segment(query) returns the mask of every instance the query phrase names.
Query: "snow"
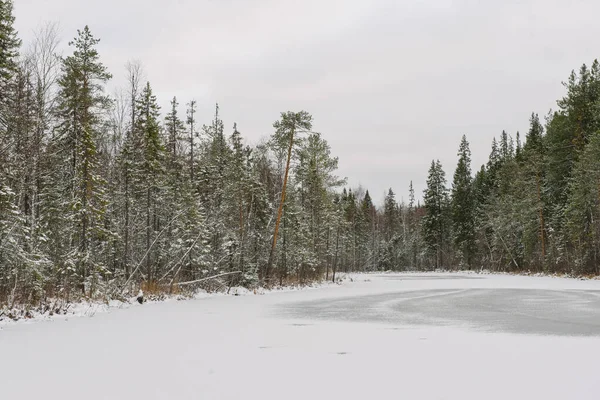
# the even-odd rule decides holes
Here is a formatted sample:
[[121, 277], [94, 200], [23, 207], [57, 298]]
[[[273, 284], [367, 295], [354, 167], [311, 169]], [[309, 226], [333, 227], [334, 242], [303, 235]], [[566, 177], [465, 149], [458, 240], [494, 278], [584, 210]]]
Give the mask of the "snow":
[[[112, 300], [108, 302], [101, 302], [83, 301], [78, 303], [60, 304], [60, 313], [56, 313], [48, 311], [42, 312], [36, 309], [29, 310], [29, 318], [23, 318], [24, 309], [8, 310], [10, 309], [0, 310], [3, 314], [0, 318], [0, 330], [7, 326], [18, 324], [30, 324], [44, 321], [63, 320], [75, 317], [91, 317], [99, 313], [104, 313], [114, 309], [128, 308], [130, 303], [116, 300]], [[8, 317], [11, 310], [21, 318], [14, 320]]]
[[[25, 310], [21, 309], [0, 309], [0, 330], [7, 326], [18, 324], [29, 324], [47, 321], [60, 320], [68, 320], [69, 318], [92, 317], [99, 313], [105, 313], [115, 309], [125, 309], [137, 304], [139, 296], [143, 296], [144, 304], [150, 304], [158, 302], [164, 302], [188, 300], [190, 296], [176, 295], [163, 295], [146, 298], [141, 288], [136, 296], [123, 301], [117, 300], [111, 300], [107, 302], [91, 301], [84, 301], [73, 303], [64, 304], [57, 299], [55, 303], [60, 305], [60, 313], [52, 313], [49, 311], [42, 312], [34, 308], [29, 311], [29, 317], [24, 317]], [[233, 295], [234, 296], [257, 295], [262, 295], [270, 293], [280, 293], [292, 291], [316, 289], [335, 285], [330, 282], [317, 282], [307, 285], [278, 287], [271, 289], [267, 289], [261, 288], [252, 290], [242, 287], [232, 287], [225, 291], [210, 292], [200, 289], [195, 292], [191, 297], [194, 299], [204, 299], [209, 297]], [[17, 319], [12, 319], [8, 315], [12, 312], [20, 317]]]
[[[298, 318], [288, 311], [299, 307], [298, 302], [344, 304], [348, 299], [428, 289], [542, 289], [565, 293], [570, 290], [600, 290], [600, 282], [538, 277], [486, 276], [481, 279], [464, 279], [468, 275], [428, 274], [425, 280], [416, 275], [354, 276], [342, 285], [330, 285], [312, 290], [279, 291], [258, 295], [240, 290], [239, 296], [203, 296], [194, 300], [138, 304], [85, 318], [5, 326], [0, 333], [0, 397], [8, 399], [287, 399], [398, 399], [597, 399], [600, 392], [600, 334], [587, 336], [541, 335], [484, 332], [458, 325], [410, 325], [369, 320], [349, 322], [335, 315]], [[396, 313], [381, 302], [382, 312]]]

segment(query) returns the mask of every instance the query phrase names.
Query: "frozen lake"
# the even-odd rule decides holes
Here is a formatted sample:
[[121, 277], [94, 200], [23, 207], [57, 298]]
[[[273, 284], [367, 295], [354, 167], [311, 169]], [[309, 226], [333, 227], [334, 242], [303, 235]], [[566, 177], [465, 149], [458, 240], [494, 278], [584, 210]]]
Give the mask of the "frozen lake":
[[[462, 285], [458, 288], [416, 290], [379, 294], [370, 294], [325, 300], [318, 300], [294, 303], [282, 307], [282, 315], [295, 318], [366, 322], [382, 322], [404, 326], [411, 325], [456, 326], [491, 332], [506, 332], [526, 334], [590, 336], [600, 336], [600, 290], [517, 288], [466, 288]], [[407, 276], [377, 276], [378, 279], [397, 281], [422, 281], [446, 279], [461, 279], [460, 275], [435, 276], [421, 275]], [[462, 276], [466, 280], [475, 278], [470, 276]], [[403, 285], [398, 283], [399, 289]]]
[[217, 295], [202, 299], [137, 305], [87, 317], [3, 326], [0, 332], [0, 398], [5, 399], [240, 399], [456, 399], [467, 400], [544, 399], [598, 399], [600, 356], [598, 281], [579, 281], [570, 279], [446, 274], [355, 276], [352, 282], [315, 289], [240, 296]]

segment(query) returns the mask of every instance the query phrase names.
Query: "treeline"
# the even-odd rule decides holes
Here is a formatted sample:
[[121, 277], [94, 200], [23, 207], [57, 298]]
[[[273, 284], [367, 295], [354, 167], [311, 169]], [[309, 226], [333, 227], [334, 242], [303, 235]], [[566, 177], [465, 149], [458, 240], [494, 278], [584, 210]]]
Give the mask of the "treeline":
[[595, 60], [590, 68], [583, 64], [578, 73], [572, 72], [565, 84], [566, 95], [557, 102], [558, 110], [548, 114], [543, 125], [536, 113], [530, 116], [530, 126], [522, 144], [518, 131], [514, 139], [503, 131], [499, 140], [494, 139], [488, 161], [471, 179], [470, 154], [466, 137], [462, 139], [458, 153], [459, 159], [450, 190], [446, 186], [444, 172], [438, 162], [432, 162], [424, 198], [426, 214], [423, 220], [423, 236], [433, 265], [467, 268], [484, 268], [506, 271], [566, 272], [581, 275], [600, 274], [600, 64]]
[[221, 284], [249, 286], [304, 282], [323, 277], [332, 278], [339, 271], [397, 270], [443, 268], [556, 271], [598, 274], [600, 242], [600, 79], [597, 61], [568, 78], [566, 96], [558, 102], [559, 110], [547, 116], [544, 127], [535, 113], [522, 144], [518, 132], [514, 139], [504, 132], [493, 142], [489, 162], [472, 176], [469, 146], [464, 136], [459, 148], [459, 160], [450, 189], [440, 162], [432, 162], [422, 204], [418, 203], [410, 183], [408, 204], [398, 203], [391, 188], [382, 207], [375, 206], [368, 191], [348, 189], [336, 173], [338, 161], [321, 135], [313, 131], [311, 115], [306, 112], [282, 112], [270, 137], [254, 147], [246, 145], [236, 124], [226, 128], [217, 106], [209, 124], [200, 124], [194, 100], [189, 101], [182, 117], [176, 97], [162, 114], [149, 82], [143, 81], [141, 64], [127, 64], [127, 87], [111, 97], [104, 90], [111, 77], [96, 50], [97, 40], [86, 26], [69, 44], [72, 54], [62, 58], [56, 54], [59, 43], [55, 26], [44, 25], [26, 50], [13, 27], [12, 1], [0, 0], [0, 304], [36, 303], [52, 297], [70, 298], [120, 295], [143, 287], [150, 290], [177, 290], [183, 284], [222, 274]]
[[503, 131], [498, 139], [493, 140], [488, 162], [473, 174], [471, 170], [471, 155], [466, 137], [462, 138], [458, 151], [458, 162], [450, 185], [440, 161], [432, 160], [422, 206], [414, 206], [414, 195], [411, 184], [409, 205], [397, 204], [391, 188], [381, 211], [366, 211], [371, 207], [368, 195], [362, 202], [363, 218], [373, 223], [369, 235], [372, 244], [367, 247], [371, 262], [362, 265], [368, 269], [487, 269], [499, 271], [522, 272], [568, 273], [578, 275], [600, 275], [600, 64], [595, 60], [590, 67], [583, 65], [576, 74], [574, 70], [565, 83], [566, 95], [557, 101], [558, 110], [548, 113], [543, 124], [537, 114], [531, 113], [529, 129], [523, 139], [517, 131], [514, 137]]
[[59, 43], [55, 27], [49, 24], [38, 31], [33, 44], [25, 50], [13, 27], [12, 1], [0, 0], [0, 72], [1, 80], [0, 120], [0, 304], [35, 303], [48, 299], [110, 296], [137, 291], [141, 284], [146, 290], [176, 290], [184, 283], [194, 282], [214, 275], [224, 275], [221, 284], [251, 286], [311, 281], [344, 262], [340, 248], [346, 244], [341, 225], [344, 218], [339, 190], [345, 181], [335, 176], [338, 160], [331, 155], [329, 145], [312, 127], [312, 116], [306, 112], [284, 112], [274, 124], [273, 135], [255, 147], [246, 146], [236, 124], [226, 128], [217, 105], [210, 123], [200, 124], [194, 100], [187, 102], [185, 116], [180, 116], [178, 100], [173, 98], [163, 117], [149, 82], [142, 81], [142, 67], [136, 63], [127, 64], [127, 86], [113, 96], [105, 94], [105, 85], [112, 78], [96, 49], [98, 41], [86, 26], [69, 44], [72, 54], [60, 58], [56, 53]]

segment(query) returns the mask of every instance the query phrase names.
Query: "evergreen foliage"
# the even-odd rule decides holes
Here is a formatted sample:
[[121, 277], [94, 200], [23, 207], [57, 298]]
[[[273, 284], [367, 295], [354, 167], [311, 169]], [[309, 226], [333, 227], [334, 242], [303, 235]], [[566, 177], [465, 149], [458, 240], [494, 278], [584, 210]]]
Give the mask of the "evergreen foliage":
[[51, 34], [39, 39], [32, 54], [22, 58], [10, 0], [0, 0], [0, 304], [35, 304], [51, 298], [111, 297], [137, 293], [141, 285], [145, 291], [178, 291], [191, 282], [226, 273], [210, 287], [271, 285], [334, 278], [340, 271], [409, 270], [440, 268], [482, 268], [505, 271], [571, 272], [581, 274], [600, 274], [600, 67], [597, 61], [572, 73], [565, 84], [566, 93], [544, 122], [533, 112], [525, 138], [502, 131], [492, 142], [488, 162], [471, 172], [471, 154], [466, 136], [460, 140], [457, 163], [450, 190], [440, 161], [432, 161], [421, 205], [410, 182], [407, 204], [390, 188], [379, 205], [363, 187], [348, 188], [337, 174], [338, 162], [323, 134], [313, 131], [313, 117], [306, 111], [282, 113], [267, 141], [250, 147], [236, 123], [230, 131], [222, 119], [218, 104], [209, 124], [200, 126], [196, 101], [188, 102], [185, 120], [179, 116], [179, 103], [174, 96], [163, 118], [149, 82], [141, 87], [141, 70], [138, 64], [129, 64], [128, 93], [111, 99], [103, 90], [111, 75], [101, 61], [96, 39], [86, 25], [71, 43], [72, 54], [59, 59]]

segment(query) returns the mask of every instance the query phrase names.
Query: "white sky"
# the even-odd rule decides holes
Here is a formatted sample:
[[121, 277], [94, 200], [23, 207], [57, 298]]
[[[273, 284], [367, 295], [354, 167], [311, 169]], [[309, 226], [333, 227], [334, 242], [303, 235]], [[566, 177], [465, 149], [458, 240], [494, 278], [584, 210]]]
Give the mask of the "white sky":
[[584, 62], [588, 64], [599, 55], [600, 25], [597, 21], [600, 3], [593, 1], [522, 0], [489, 1], [311, 0], [15, 0], [16, 26], [26, 46], [34, 28], [46, 21], [59, 21], [65, 45], [86, 23], [100, 40], [100, 56], [115, 77], [111, 86], [123, 85], [126, 61], [139, 58], [164, 110], [174, 95], [182, 105], [193, 99], [198, 100], [200, 123], [209, 123], [215, 102], [220, 102], [221, 114], [228, 130], [237, 122], [240, 131], [252, 144], [272, 133], [272, 125], [281, 111], [306, 109], [314, 116], [314, 129], [321, 132], [340, 160], [340, 175], [347, 176], [352, 187], [360, 184], [369, 189], [376, 201], [382, 201], [384, 191], [391, 186], [400, 198], [407, 198], [409, 180], [413, 179], [417, 196], [422, 192], [431, 158], [440, 158], [450, 182], [457, 160], [456, 153], [461, 136], [465, 133], [472, 146], [474, 171], [487, 160], [492, 139], [504, 129], [513, 135], [518, 129], [524, 136], [532, 110], [544, 116], [563, 93], [561, 82]]

